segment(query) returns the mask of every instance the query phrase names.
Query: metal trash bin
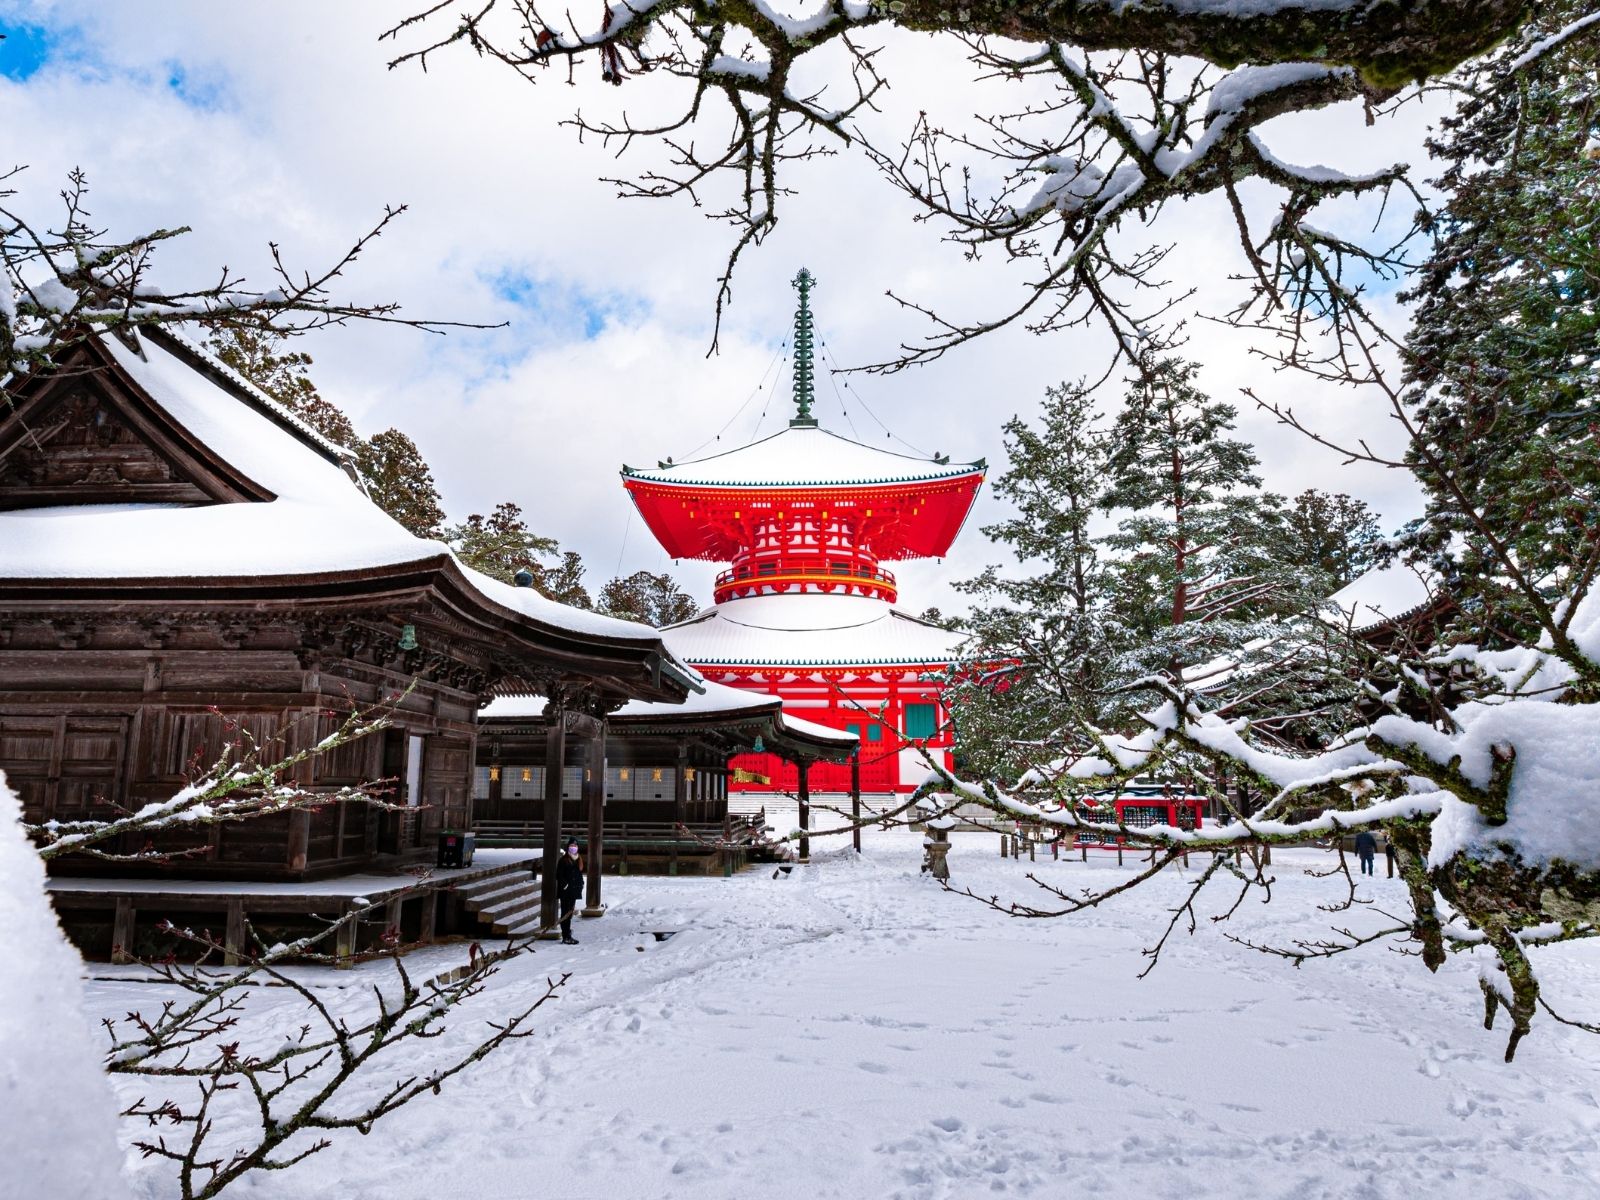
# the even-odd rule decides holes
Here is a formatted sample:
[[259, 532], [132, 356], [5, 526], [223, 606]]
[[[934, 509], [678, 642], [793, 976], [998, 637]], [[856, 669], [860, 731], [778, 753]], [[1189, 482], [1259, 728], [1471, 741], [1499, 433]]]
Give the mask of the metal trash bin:
[[457, 868], [471, 866], [475, 850], [475, 834], [471, 832], [455, 831], [442, 831], [438, 836], [437, 863], [438, 868]]

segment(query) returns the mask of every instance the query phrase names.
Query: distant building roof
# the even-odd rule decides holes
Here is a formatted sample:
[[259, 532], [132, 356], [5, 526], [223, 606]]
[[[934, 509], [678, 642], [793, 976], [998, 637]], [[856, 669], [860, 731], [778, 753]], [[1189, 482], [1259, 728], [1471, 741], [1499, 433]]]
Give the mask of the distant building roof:
[[1397, 562], [1369, 570], [1333, 595], [1328, 602], [1335, 609], [1352, 633], [1363, 634], [1397, 624], [1423, 611], [1442, 598], [1439, 590], [1417, 569], [1407, 564]]

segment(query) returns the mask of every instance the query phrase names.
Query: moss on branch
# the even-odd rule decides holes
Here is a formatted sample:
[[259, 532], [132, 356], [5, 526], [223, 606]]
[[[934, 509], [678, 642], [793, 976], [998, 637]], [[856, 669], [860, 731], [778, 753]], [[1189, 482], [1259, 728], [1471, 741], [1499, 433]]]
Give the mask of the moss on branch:
[[1369, 87], [1382, 91], [1441, 74], [1494, 46], [1517, 28], [1526, 14], [1526, 0], [1356, 0], [1343, 10], [1317, 9], [1288, 2], [1268, 11], [1250, 11], [1251, 6], [1217, 6], [1207, 11], [1191, 1], [1181, 9], [1159, 0], [1125, 4], [1099, 0], [983, 0], [954, 4], [949, 0], [887, 0], [878, 6], [896, 23], [912, 29], [990, 34], [1025, 41], [1062, 41], [1090, 50], [1148, 49], [1198, 57], [1227, 68], [1246, 63], [1314, 62], [1355, 67]]

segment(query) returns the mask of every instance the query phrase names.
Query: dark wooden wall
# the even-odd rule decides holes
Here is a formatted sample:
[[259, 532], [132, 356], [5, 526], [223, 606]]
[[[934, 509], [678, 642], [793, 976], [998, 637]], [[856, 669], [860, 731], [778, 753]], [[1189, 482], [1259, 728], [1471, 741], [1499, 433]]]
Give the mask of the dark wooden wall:
[[[176, 616], [153, 630], [152, 623], [81, 616], [68, 621], [9, 620], [0, 612], [0, 764], [31, 820], [106, 818], [168, 797], [205, 773], [224, 752], [236, 757], [252, 743], [263, 761], [276, 761], [330, 734], [353, 704], [370, 705], [403, 692], [410, 678], [399, 671], [304, 648], [302, 631], [292, 619], [257, 618], [233, 629], [209, 615]], [[398, 702], [395, 727], [317, 756], [297, 770], [298, 783], [326, 789], [394, 777], [396, 803], [405, 801], [404, 746], [411, 735], [423, 736], [424, 764], [419, 802], [406, 813], [387, 813], [359, 801], [221, 826], [188, 828], [151, 839], [163, 851], [192, 851], [158, 864], [111, 864], [84, 857], [57, 860], [54, 869], [63, 874], [161, 873], [202, 878], [308, 878], [362, 866], [385, 854], [427, 853], [441, 827], [468, 827], [478, 696], [426, 679]], [[143, 836], [113, 848], [126, 854], [144, 848]], [[398, 741], [399, 762], [385, 761]]]

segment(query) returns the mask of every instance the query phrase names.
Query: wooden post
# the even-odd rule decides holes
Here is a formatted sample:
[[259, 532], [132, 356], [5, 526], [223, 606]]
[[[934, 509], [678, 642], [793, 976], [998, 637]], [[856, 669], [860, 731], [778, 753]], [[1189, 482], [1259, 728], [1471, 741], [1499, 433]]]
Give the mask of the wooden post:
[[588, 739], [586, 745], [583, 792], [588, 821], [587, 842], [588, 853], [585, 908], [580, 913], [585, 918], [597, 918], [603, 915], [602, 886], [604, 823], [606, 726], [602, 720], [597, 731]]
[[238, 966], [245, 950], [246, 932], [244, 907], [242, 898], [234, 897], [228, 900], [226, 912], [226, 922], [224, 938], [224, 966]]
[[[353, 959], [356, 951], [359, 919], [347, 919], [337, 928], [334, 952], [336, 959], [336, 968], [347, 969], [353, 966]], [[357, 911], [360, 906], [353, 906], [351, 912]]]
[[118, 896], [115, 902], [113, 926], [112, 963], [125, 963], [132, 960], [135, 931], [136, 913], [130, 897]]
[[800, 835], [798, 862], [809, 863], [809, 816], [810, 802], [809, 779], [809, 761], [797, 758], [799, 821]]
[[858, 854], [861, 850], [861, 798], [859, 746], [851, 758], [851, 786], [852, 836], [853, 848]]
[[680, 743], [677, 748], [677, 753], [674, 783], [674, 822], [680, 825], [688, 823], [686, 810], [687, 792], [686, 772], [688, 755], [687, 744]]
[[421, 904], [418, 941], [422, 944], [432, 944], [435, 940], [439, 892], [431, 889], [423, 892], [419, 900]]
[[540, 937], [553, 940], [559, 937], [559, 917], [557, 893], [557, 864], [561, 853], [562, 779], [564, 769], [565, 727], [564, 713], [557, 711], [551, 715], [551, 727], [547, 735], [545, 759], [545, 797], [544, 801], [541, 876]]
[[288, 815], [288, 829], [286, 851], [286, 866], [290, 872], [300, 872], [306, 870], [309, 848], [311, 812], [307, 809], [302, 808], [291, 811]]

